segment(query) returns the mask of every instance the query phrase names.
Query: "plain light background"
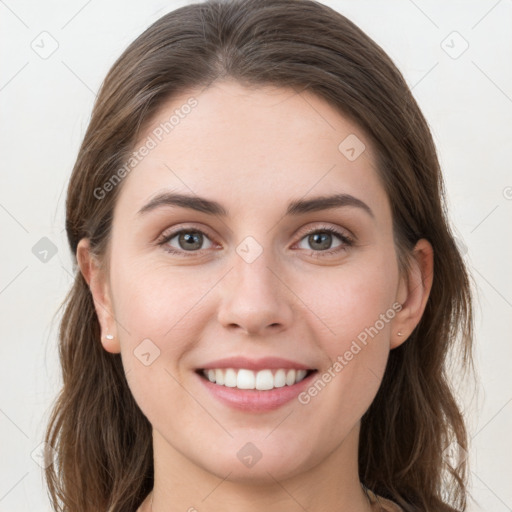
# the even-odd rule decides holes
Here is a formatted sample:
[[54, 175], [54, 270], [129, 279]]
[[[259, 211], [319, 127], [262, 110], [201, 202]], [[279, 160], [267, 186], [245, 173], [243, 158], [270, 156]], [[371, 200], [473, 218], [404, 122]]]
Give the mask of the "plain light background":
[[[96, 92], [113, 62], [136, 36], [162, 15], [190, 1], [46, 1], [0, 0], [0, 43], [3, 49], [0, 76], [1, 147], [0, 218], [2, 247], [0, 269], [0, 308], [2, 331], [0, 350], [0, 512], [50, 511], [38, 455], [50, 407], [59, 390], [61, 381], [57, 347], [58, 318], [52, 319], [72, 282], [73, 266], [64, 231], [65, 190], [76, 155], [87, 126]], [[469, 386], [460, 391], [471, 437], [471, 489], [475, 501], [469, 511], [512, 512], [512, 381], [510, 377], [512, 313], [512, 139], [512, 0], [387, 0], [332, 0], [324, 2], [356, 23], [387, 51], [404, 75], [431, 126], [437, 145], [447, 188], [450, 217], [475, 283], [476, 362], [479, 381], [476, 395]], [[41, 256], [41, 246], [50, 251]]]

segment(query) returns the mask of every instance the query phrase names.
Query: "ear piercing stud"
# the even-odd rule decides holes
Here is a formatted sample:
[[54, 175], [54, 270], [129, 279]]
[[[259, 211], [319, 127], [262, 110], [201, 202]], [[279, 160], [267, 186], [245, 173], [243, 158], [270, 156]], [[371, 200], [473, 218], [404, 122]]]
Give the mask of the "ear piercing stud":
[[106, 336], [105, 334], [105, 338], [109, 340], [113, 340], [114, 338], [115, 337], [111, 334], [107, 334]]
[[398, 336], [402, 336], [402, 335], [401, 331], [398, 331], [397, 334]]

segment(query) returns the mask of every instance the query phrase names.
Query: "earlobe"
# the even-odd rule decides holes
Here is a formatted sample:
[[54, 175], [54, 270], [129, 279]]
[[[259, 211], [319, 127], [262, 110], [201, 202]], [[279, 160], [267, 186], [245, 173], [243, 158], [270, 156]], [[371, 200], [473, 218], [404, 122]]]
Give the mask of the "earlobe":
[[90, 250], [89, 239], [83, 238], [79, 243], [77, 247], [76, 257], [81, 272], [90, 289], [101, 330], [101, 343], [106, 351], [112, 353], [120, 353], [120, 344], [117, 338], [115, 316], [114, 318], [110, 289], [107, 276]]
[[410, 267], [406, 276], [401, 279], [397, 300], [402, 304], [402, 308], [395, 318], [395, 328], [391, 335], [390, 345], [390, 349], [400, 346], [408, 337], [420, 321], [426, 306], [432, 286], [433, 278], [433, 273], [434, 255], [432, 245], [425, 239], [420, 239], [412, 251]]

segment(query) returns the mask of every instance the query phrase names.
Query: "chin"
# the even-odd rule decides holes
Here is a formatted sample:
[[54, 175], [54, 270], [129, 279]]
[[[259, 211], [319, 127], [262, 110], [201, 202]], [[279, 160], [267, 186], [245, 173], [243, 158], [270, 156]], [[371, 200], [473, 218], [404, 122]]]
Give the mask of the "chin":
[[295, 476], [314, 466], [314, 462], [304, 458], [304, 450], [290, 445], [286, 446], [283, 439], [279, 444], [262, 441], [258, 442], [244, 441], [240, 443], [234, 441], [224, 448], [219, 448], [217, 453], [205, 460], [204, 455], [196, 460], [196, 464], [221, 479], [233, 482], [255, 485], [264, 485], [275, 484], [276, 480], [281, 481]]

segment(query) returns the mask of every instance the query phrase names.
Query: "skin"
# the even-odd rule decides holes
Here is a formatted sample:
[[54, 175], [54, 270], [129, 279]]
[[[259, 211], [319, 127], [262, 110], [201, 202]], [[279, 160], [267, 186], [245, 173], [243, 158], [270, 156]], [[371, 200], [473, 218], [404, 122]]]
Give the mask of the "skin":
[[[120, 354], [134, 398], [152, 425], [155, 469], [153, 511], [211, 511], [232, 510], [278, 512], [350, 510], [354, 512], [371, 511], [357, 476], [357, 450], [361, 418], [378, 391], [390, 350], [403, 343], [420, 320], [432, 285], [433, 251], [427, 240], [420, 240], [413, 251], [408, 279], [399, 272], [393, 239], [390, 203], [375, 169], [375, 160], [370, 141], [361, 129], [312, 93], [272, 87], [246, 88], [228, 79], [204, 89], [186, 91], [165, 104], [149, 124], [136, 147], [192, 95], [199, 103], [125, 178], [115, 208], [106, 272], [90, 254], [87, 238], [80, 242], [77, 253], [80, 268], [91, 289], [102, 332], [104, 350]], [[238, 412], [212, 398], [194, 372], [198, 367], [221, 357], [243, 355], [253, 358], [273, 356], [296, 360], [324, 373], [362, 331], [373, 324], [395, 303], [402, 304], [402, 308], [320, 393], [304, 406], [295, 399], [276, 410], [263, 413]], [[226, 218], [177, 207], [163, 206], [139, 216], [137, 212], [157, 194], [169, 190], [219, 201], [230, 213]], [[374, 217], [357, 207], [343, 207], [286, 218], [285, 211], [290, 200], [335, 193], [350, 193], [370, 206]], [[356, 238], [354, 244], [326, 257], [304, 231], [330, 226]], [[199, 251], [187, 251], [177, 236], [167, 244], [184, 255], [171, 254], [154, 241], [172, 228], [199, 229], [206, 233]], [[355, 134], [367, 148], [352, 162], [337, 147], [349, 134]], [[150, 338], [161, 354], [147, 367], [133, 353], [142, 340]], [[249, 264], [235, 250], [247, 236], [252, 236], [263, 250], [260, 256]], [[263, 455], [250, 469], [237, 459], [237, 452], [250, 441]], [[345, 244], [334, 234], [329, 249]], [[150, 510], [149, 495], [140, 510]]]

